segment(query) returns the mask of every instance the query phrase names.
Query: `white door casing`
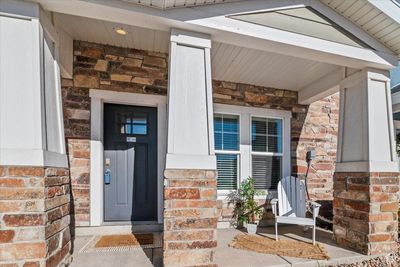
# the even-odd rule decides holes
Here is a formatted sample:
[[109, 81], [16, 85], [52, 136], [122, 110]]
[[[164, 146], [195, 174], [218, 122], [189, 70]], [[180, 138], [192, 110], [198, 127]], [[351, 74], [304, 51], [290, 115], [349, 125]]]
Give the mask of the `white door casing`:
[[90, 153], [90, 226], [101, 226], [104, 222], [104, 208], [103, 204], [104, 198], [103, 191], [104, 181], [103, 177], [104, 171], [103, 163], [104, 159], [103, 136], [103, 126], [104, 121], [103, 114], [103, 109], [104, 103], [124, 104], [129, 105], [142, 106], [157, 107], [157, 113], [158, 129], [157, 138], [158, 146], [157, 150], [158, 164], [158, 182], [157, 186], [158, 194], [158, 224], [163, 222], [162, 214], [163, 212], [163, 174], [165, 167], [165, 162], [167, 134], [166, 135], [167, 125], [167, 96], [151, 95], [90, 89], [91, 105], [91, 130]]

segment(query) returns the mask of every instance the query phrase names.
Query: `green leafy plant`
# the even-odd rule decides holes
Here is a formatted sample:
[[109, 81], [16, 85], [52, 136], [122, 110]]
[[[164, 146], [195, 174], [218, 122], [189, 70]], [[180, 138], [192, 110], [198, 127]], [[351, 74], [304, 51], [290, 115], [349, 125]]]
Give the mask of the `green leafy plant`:
[[254, 224], [258, 219], [261, 215], [263, 211], [263, 205], [259, 206], [255, 199], [255, 195], [259, 195], [263, 192], [255, 189], [255, 179], [250, 177], [249, 177], [240, 184], [240, 188], [238, 190], [232, 191], [227, 195], [228, 202], [228, 206], [232, 206], [234, 207], [232, 219], [233, 219], [232, 223], [235, 227], [239, 227], [243, 225], [243, 223], [250, 223]]
[[399, 132], [396, 136], [396, 148], [397, 154], [399, 157], [400, 153], [400, 134]]

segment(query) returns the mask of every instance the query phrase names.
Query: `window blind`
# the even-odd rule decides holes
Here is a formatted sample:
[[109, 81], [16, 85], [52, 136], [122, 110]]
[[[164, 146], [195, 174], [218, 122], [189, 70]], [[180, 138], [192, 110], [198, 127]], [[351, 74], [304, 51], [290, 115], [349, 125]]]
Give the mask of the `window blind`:
[[276, 189], [278, 181], [281, 177], [282, 163], [282, 120], [280, 119], [252, 117], [252, 124], [252, 176], [255, 180], [255, 188], [260, 189]]
[[216, 155], [217, 161], [217, 167], [218, 173], [217, 184], [217, 188], [221, 190], [233, 190], [237, 189], [238, 167], [238, 159], [239, 155], [233, 154], [218, 154]]
[[281, 176], [281, 170], [282, 156], [272, 156], [252, 155], [252, 176], [255, 180], [255, 189], [277, 189], [277, 184]]
[[221, 190], [233, 190], [237, 189], [239, 158], [239, 145], [240, 141], [239, 126], [239, 116], [220, 114], [214, 114], [214, 135], [217, 164], [218, 177], [217, 178], [217, 188]]

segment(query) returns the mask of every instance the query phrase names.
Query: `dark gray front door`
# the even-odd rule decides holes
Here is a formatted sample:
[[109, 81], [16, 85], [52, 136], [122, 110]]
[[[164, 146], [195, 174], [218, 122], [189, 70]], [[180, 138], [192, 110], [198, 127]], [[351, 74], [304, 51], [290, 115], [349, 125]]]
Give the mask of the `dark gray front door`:
[[104, 176], [104, 217], [105, 221], [153, 221], [157, 220], [157, 108], [131, 106], [111, 104], [105, 104], [104, 111], [104, 147], [105, 151], [104, 170], [109, 173], [109, 177]]

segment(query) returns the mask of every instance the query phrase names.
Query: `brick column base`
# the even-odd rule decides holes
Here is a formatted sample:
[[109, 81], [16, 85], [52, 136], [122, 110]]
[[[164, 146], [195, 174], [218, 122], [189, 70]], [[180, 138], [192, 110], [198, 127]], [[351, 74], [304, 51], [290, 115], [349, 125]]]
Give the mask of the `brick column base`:
[[31, 266], [40, 267], [50, 267], [59, 266], [64, 263], [68, 263], [71, 248], [70, 219], [70, 181], [68, 168], [27, 167], [0, 166], [0, 266], [21, 267]]
[[396, 248], [398, 221], [398, 210], [399, 206], [398, 193], [399, 192], [398, 173], [340, 172], [336, 172], [334, 176], [334, 200], [333, 204], [334, 212], [334, 223], [333, 227], [334, 237], [338, 244], [351, 248], [368, 255], [373, 255], [393, 252]]
[[164, 174], [165, 178], [164, 201], [164, 266], [213, 266], [213, 261], [215, 250], [217, 244], [216, 233], [217, 223], [216, 188], [216, 171], [211, 170], [165, 170]]

